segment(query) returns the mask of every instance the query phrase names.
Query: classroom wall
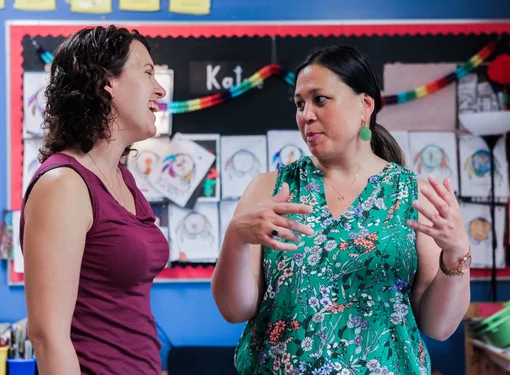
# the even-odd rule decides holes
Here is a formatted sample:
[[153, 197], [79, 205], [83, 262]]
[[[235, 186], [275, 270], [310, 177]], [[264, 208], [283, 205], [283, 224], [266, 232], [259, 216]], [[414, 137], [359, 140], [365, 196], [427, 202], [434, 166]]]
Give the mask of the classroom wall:
[[[210, 15], [200, 17], [167, 13], [169, 0], [162, 0], [162, 10], [154, 13], [125, 12], [117, 10], [118, 1], [114, 0], [114, 12], [106, 15], [97, 16], [71, 13], [65, 0], [57, 0], [57, 10], [49, 12], [25, 12], [12, 9], [12, 0], [6, 0], [7, 8], [0, 11], [0, 23], [9, 20], [82, 20], [179, 21], [199, 22], [204, 21], [272, 21], [319, 20], [335, 22], [346, 20], [356, 20], [453, 19], [510, 19], [510, 0], [384, 0], [323, 0], [319, 1], [307, 0], [212, 0], [212, 11]], [[244, 324], [231, 325], [223, 321], [215, 306], [208, 283], [175, 283], [171, 284], [155, 284], [152, 291], [152, 308], [157, 321], [175, 345], [236, 345]], [[460, 374], [464, 372], [464, 357], [463, 332], [460, 328], [450, 340], [441, 343], [427, 340], [434, 367], [440, 369], [445, 374]], [[14, 321], [26, 317], [26, 312], [23, 287], [7, 287], [5, 262], [1, 262], [0, 273], [0, 321]], [[0, 57], [0, 154], [0, 209], [6, 208], [6, 114], [5, 61]], [[490, 294], [489, 283], [477, 282], [472, 284], [472, 301], [488, 300]], [[510, 299], [510, 285], [501, 281], [499, 295], [501, 300]], [[4, 30], [2, 26], [0, 33], [0, 51], [5, 52]]]

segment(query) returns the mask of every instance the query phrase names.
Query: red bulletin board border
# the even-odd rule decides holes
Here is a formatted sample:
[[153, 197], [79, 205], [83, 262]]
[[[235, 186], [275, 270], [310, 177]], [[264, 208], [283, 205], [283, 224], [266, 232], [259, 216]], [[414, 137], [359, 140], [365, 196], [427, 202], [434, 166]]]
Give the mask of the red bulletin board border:
[[[510, 22], [462, 22], [442, 23], [434, 22], [413, 24], [395, 23], [389, 23], [343, 24], [304, 24], [246, 23], [178, 24], [149, 24], [125, 22], [116, 22], [117, 25], [137, 29], [147, 37], [230, 37], [253, 36], [380, 36], [414, 35], [467, 34], [495, 34], [510, 33]], [[11, 101], [8, 110], [10, 114], [8, 149], [10, 166], [8, 180], [10, 210], [17, 210], [21, 209], [23, 148], [22, 137], [23, 105], [22, 79], [23, 75], [22, 60], [22, 40], [25, 35], [36, 36], [67, 36], [86, 26], [105, 25], [105, 22], [92, 22], [87, 24], [61, 25], [40, 24], [36, 21], [26, 21], [26, 24], [7, 23], [7, 65], [9, 81], [8, 94]], [[214, 266], [205, 267], [165, 268], [155, 281], [202, 281], [211, 279]], [[13, 272], [12, 262], [8, 262], [9, 284], [23, 284], [23, 275]], [[490, 279], [490, 270], [471, 270], [472, 279]], [[510, 279], [510, 268], [498, 271], [498, 277]]]

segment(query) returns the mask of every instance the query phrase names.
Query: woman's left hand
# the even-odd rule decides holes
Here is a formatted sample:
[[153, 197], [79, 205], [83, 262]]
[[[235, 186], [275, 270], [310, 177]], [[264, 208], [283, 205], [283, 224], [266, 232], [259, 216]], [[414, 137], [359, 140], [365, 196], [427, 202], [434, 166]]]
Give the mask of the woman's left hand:
[[414, 229], [419, 231], [433, 238], [438, 246], [443, 250], [445, 254], [459, 256], [464, 256], [467, 252], [469, 248], [469, 241], [460, 207], [455, 196], [450, 179], [446, 178], [442, 185], [434, 176], [429, 176], [430, 187], [426, 186], [421, 189], [422, 194], [426, 197], [430, 204], [425, 204], [417, 200], [413, 202], [413, 206], [426, 218], [430, 221], [432, 225], [428, 225], [409, 220], [407, 224]]

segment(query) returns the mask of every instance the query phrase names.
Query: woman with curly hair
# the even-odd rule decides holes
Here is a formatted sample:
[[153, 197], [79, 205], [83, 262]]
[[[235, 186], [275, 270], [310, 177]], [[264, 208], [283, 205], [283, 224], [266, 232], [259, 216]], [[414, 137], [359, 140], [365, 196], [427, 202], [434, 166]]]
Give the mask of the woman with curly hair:
[[20, 238], [24, 254], [29, 334], [37, 354], [38, 367], [40, 375], [107, 374], [159, 374], [161, 370], [157, 332], [150, 306], [150, 291], [153, 279], [165, 267], [169, 254], [168, 242], [155, 224], [155, 217], [149, 204], [135, 184], [134, 178], [120, 161], [132, 143], [154, 136], [156, 132], [155, 121], [156, 101], [166, 93], [154, 78], [154, 66], [146, 40], [136, 31], [112, 26], [82, 29], [61, 43], [51, 67], [50, 82], [45, 93], [47, 101], [44, 117], [45, 139], [40, 154], [41, 165], [27, 188], [23, 201]]

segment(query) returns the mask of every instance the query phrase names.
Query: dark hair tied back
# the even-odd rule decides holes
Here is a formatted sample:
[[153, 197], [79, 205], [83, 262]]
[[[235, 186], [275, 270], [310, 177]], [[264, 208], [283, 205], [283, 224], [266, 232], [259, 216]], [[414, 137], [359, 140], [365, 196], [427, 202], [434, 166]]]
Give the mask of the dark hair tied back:
[[342, 45], [330, 46], [314, 50], [297, 68], [295, 72], [296, 78], [305, 67], [314, 64], [319, 65], [328, 69], [334, 73], [357, 94], [364, 93], [374, 99], [374, 110], [371, 116], [370, 123], [370, 128], [372, 132], [371, 146], [375, 154], [385, 160], [397, 163], [401, 165], [405, 165], [405, 156], [397, 142], [389, 132], [381, 125], [376, 122], [376, 117], [382, 107], [382, 101], [381, 94], [377, 79], [371, 62], [367, 57], [354, 47]]

